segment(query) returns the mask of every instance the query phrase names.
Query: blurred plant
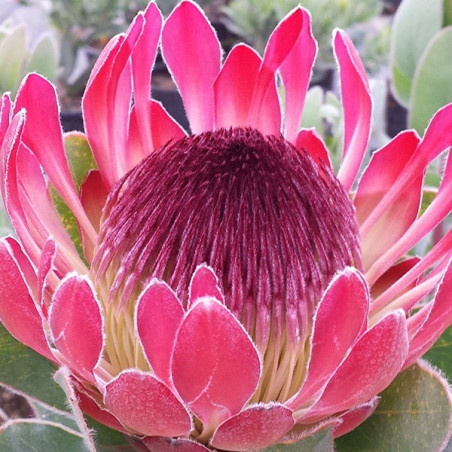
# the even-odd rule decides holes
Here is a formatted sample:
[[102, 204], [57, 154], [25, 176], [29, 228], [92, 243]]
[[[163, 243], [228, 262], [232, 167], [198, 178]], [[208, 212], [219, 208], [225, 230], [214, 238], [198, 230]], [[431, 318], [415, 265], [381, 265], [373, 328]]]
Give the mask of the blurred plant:
[[452, 0], [432, 0], [428, 2], [421, 0], [403, 0], [395, 16], [391, 44], [391, 70], [393, 91], [397, 100], [408, 109], [408, 125], [422, 134], [428, 123], [431, 114], [439, 108], [452, 101], [452, 64], [451, 53], [452, 31]]
[[59, 53], [56, 41], [50, 31], [42, 31], [46, 24], [46, 9], [37, 4], [26, 4], [22, 5], [14, 1], [15, 5], [5, 2], [5, 9], [1, 12], [8, 12], [7, 16], [2, 14], [1, 18], [5, 20], [0, 25], [0, 92], [10, 92], [14, 96], [24, 75], [29, 72], [37, 72], [51, 80], [55, 79], [58, 66]]
[[[300, 127], [307, 129], [315, 129], [328, 147], [330, 160], [333, 167], [337, 172], [340, 167], [343, 149], [343, 138], [344, 122], [342, 106], [339, 97], [332, 91], [325, 91], [321, 86], [312, 86], [307, 93]], [[371, 129], [369, 148], [370, 151], [380, 148], [387, 144], [390, 139], [386, 132], [385, 122], [386, 118], [385, 114], [386, 104], [385, 100], [387, 88], [385, 80], [379, 79], [373, 79], [369, 81], [373, 102]], [[361, 166], [362, 170], [369, 162], [371, 156], [371, 152], [366, 152]]]
[[4, 236], [9, 235], [13, 233], [13, 229], [11, 223], [5, 210], [3, 204], [3, 202], [0, 198], [0, 236]]
[[[262, 52], [270, 34], [276, 25], [288, 12], [299, 4], [311, 11], [313, 32], [318, 39], [319, 43], [318, 68], [322, 70], [334, 66], [331, 48], [331, 33], [335, 27], [346, 29], [356, 44], [360, 44], [357, 40], [368, 41], [367, 59], [371, 56], [372, 41], [374, 54], [386, 55], [386, 49], [381, 47], [388, 33], [386, 29], [381, 38], [375, 39], [375, 29], [369, 34], [369, 29], [357, 31], [361, 23], [367, 22], [378, 16], [384, 3], [380, 0], [275, 0], [233, 0], [224, 9], [226, 16], [226, 23], [230, 30], [244, 38], [256, 48]], [[365, 60], [366, 69], [370, 69]], [[360, 52], [362, 48], [358, 45]]]
[[[68, 96], [76, 96], [82, 93], [95, 60], [106, 43], [114, 35], [125, 30], [138, 11], [145, 9], [150, 0], [51, 0], [52, 8], [51, 17], [61, 36], [62, 58], [61, 62], [63, 69], [62, 78]], [[180, 0], [158, 0], [157, 2], [164, 15], [168, 14]], [[197, 0], [201, 6], [207, 6], [212, 0]]]
[[[156, 2], [164, 16], [167, 17], [175, 7], [181, 0], [156, 0]], [[202, 7], [209, 17], [209, 7], [214, 6], [215, 0], [193, 0]]]
[[118, 11], [120, 7], [120, 0], [52, 0], [51, 17], [61, 37], [61, 56], [62, 71], [61, 78], [69, 95], [76, 95], [82, 92], [89, 72], [98, 54], [98, 49], [102, 48], [109, 38], [122, 30], [125, 21], [118, 17]]

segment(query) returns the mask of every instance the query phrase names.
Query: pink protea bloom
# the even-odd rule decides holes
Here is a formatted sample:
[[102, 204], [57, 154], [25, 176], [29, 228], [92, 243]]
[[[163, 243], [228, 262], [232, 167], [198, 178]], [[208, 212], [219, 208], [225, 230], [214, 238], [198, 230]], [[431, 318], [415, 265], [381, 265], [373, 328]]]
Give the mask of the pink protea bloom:
[[[0, 241], [0, 320], [14, 337], [62, 367], [84, 413], [135, 438], [152, 451], [257, 450], [282, 442], [295, 442], [330, 426], [338, 437], [368, 418], [378, 403], [378, 394], [427, 350], [452, 321], [451, 231], [447, 232], [424, 257], [408, 257], [407, 253], [452, 211], [452, 164], [449, 158], [441, 184], [428, 208], [420, 211], [426, 166], [452, 144], [452, 104], [443, 108], [433, 118], [421, 140], [414, 131], [402, 132], [374, 155], [358, 183], [356, 179], [368, 144], [372, 104], [363, 67], [350, 39], [341, 30], [334, 34], [334, 48], [339, 67], [344, 118], [344, 154], [337, 176], [332, 170], [326, 147], [315, 130], [300, 130], [299, 125], [316, 49], [308, 12], [297, 7], [274, 29], [262, 58], [247, 45], [236, 45], [224, 61], [216, 35], [200, 9], [191, 1], [182, 1], [165, 22], [154, 2], [136, 17], [126, 34], [115, 37], [102, 52], [89, 80], [82, 104], [86, 133], [62, 134], [54, 86], [32, 73], [23, 82], [14, 104], [3, 95], [0, 127], [2, 195], [20, 241], [7, 237]], [[150, 76], [159, 45], [184, 101], [191, 131], [188, 135], [150, 95]], [[284, 86], [284, 99], [280, 99], [277, 82]], [[74, 216], [60, 210], [63, 203]]]

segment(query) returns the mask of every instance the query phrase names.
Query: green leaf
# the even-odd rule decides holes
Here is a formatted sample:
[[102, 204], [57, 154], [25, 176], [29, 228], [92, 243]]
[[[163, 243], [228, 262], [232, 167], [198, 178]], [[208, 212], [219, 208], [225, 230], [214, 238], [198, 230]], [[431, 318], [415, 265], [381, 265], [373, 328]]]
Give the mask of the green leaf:
[[428, 208], [435, 198], [437, 193], [437, 190], [429, 188], [423, 189], [421, 204], [418, 215], [418, 218], [423, 215], [427, 208]]
[[399, 103], [408, 108], [410, 98], [412, 82], [411, 78], [405, 76], [395, 65], [391, 67], [392, 73], [392, 79], [393, 93]]
[[71, 430], [76, 431], [81, 435], [78, 428], [77, 423], [74, 417], [71, 413], [54, 408], [46, 404], [31, 398], [27, 398], [27, 400], [34, 412], [34, 417], [41, 421], [54, 423]]
[[[69, 167], [78, 191], [90, 170], [98, 169], [90, 147], [84, 134], [79, 132], [70, 132], [64, 136], [64, 145]], [[61, 220], [72, 241], [74, 244], [81, 259], [89, 266], [84, 255], [82, 241], [78, 224], [76, 218], [53, 185], [49, 183], [49, 193]]]
[[413, 81], [408, 123], [422, 135], [430, 119], [437, 110], [448, 103], [452, 101], [452, 67], [451, 60], [452, 52], [451, 48], [452, 38], [452, 26], [448, 26], [436, 34], [430, 42], [424, 53], [416, 71]]
[[396, 13], [394, 19], [392, 39], [392, 51], [393, 63], [407, 77], [412, 78], [414, 74], [419, 60], [430, 39], [441, 29], [443, 20], [443, 0], [430, 0], [427, 2], [424, 0], [404, 0], [401, 4]]
[[70, 169], [77, 188], [79, 190], [89, 171], [93, 169], [97, 169], [97, 165], [93, 156], [91, 149], [87, 140], [83, 134], [78, 132], [72, 132], [65, 135], [64, 140], [64, 145]]
[[89, 427], [95, 429], [95, 438], [96, 448], [97, 452], [111, 452], [119, 450], [122, 452], [131, 452], [135, 450], [125, 438], [123, 434], [118, 431], [111, 429], [106, 426], [95, 421], [90, 418], [86, 418]]
[[319, 133], [322, 129], [322, 124], [321, 107], [323, 103], [324, 93], [321, 87], [316, 86], [308, 90], [306, 96], [305, 103], [302, 116], [301, 127], [305, 128], [309, 128], [314, 127]]
[[1, 40], [0, 45], [0, 92], [11, 91], [13, 98], [15, 94], [22, 77], [22, 68], [27, 54], [26, 45], [26, 29], [24, 25], [20, 25], [14, 29]]
[[53, 380], [52, 376], [56, 369], [52, 363], [31, 349], [22, 344], [16, 340], [6, 331], [4, 327], [0, 323], [0, 383], [20, 391], [62, 410], [66, 410], [66, 400], [63, 392], [60, 388]]
[[420, 362], [403, 371], [381, 395], [381, 400], [374, 414], [360, 426], [352, 432], [337, 439], [335, 445], [338, 452], [354, 452], [358, 451], [375, 452], [420, 452], [440, 450], [449, 436], [449, 428], [452, 411], [449, 397], [447, 383], [433, 370], [426, 363]]
[[49, 182], [49, 193], [53, 203], [61, 220], [63, 224], [81, 259], [88, 265], [84, 256], [82, 241], [77, 221], [73, 213], [69, 208], [53, 185]]
[[31, 52], [25, 72], [36, 72], [51, 80], [55, 78], [59, 62], [57, 46], [54, 40], [50, 34], [43, 34], [36, 43]]
[[44, 421], [37, 419], [22, 419], [18, 420], [10, 420], [0, 428], [0, 450], [3, 452], [35, 452], [52, 451], [77, 452], [87, 452], [88, 450], [84, 443], [83, 439], [79, 433], [69, 429], [59, 424], [48, 421]]
[[330, 429], [324, 429], [305, 439], [292, 444], [284, 445], [280, 445], [274, 446], [265, 450], [267, 452], [331, 452], [333, 449], [333, 444], [332, 433]]
[[449, 25], [452, 25], [452, 0], [444, 0], [443, 6], [444, 12], [443, 18], [444, 18], [443, 22], [443, 26], [445, 27]]
[[452, 362], [451, 358], [452, 354], [452, 325], [443, 332], [443, 333], [433, 346], [424, 356], [426, 360], [443, 371], [448, 379], [452, 382]]

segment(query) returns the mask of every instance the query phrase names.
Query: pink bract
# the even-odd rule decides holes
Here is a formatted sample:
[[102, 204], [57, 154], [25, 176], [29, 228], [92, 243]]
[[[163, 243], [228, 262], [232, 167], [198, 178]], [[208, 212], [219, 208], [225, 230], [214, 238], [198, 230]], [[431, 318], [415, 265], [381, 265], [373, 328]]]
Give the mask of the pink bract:
[[[1, 102], [0, 125], [2, 198], [19, 240], [9, 237], [0, 240], [0, 320], [15, 338], [64, 368], [84, 413], [129, 435], [151, 451], [259, 450], [281, 442], [295, 442], [330, 425], [338, 437], [368, 418], [378, 404], [378, 396], [402, 370], [416, 361], [452, 322], [452, 266], [452, 231], [448, 231], [423, 257], [406, 254], [452, 211], [452, 164], [449, 158], [436, 196], [425, 210], [420, 210], [426, 166], [452, 145], [452, 104], [436, 112], [422, 138], [407, 130], [376, 152], [358, 180], [369, 137], [372, 105], [364, 68], [350, 39], [340, 29], [334, 33], [334, 48], [339, 70], [344, 119], [343, 159], [339, 171], [334, 175], [325, 145], [316, 131], [299, 129], [316, 50], [308, 11], [298, 7], [276, 27], [262, 56], [243, 43], [234, 47], [224, 60], [217, 36], [201, 10], [193, 1], [184, 0], [165, 21], [154, 2], [136, 17], [126, 33], [114, 37], [101, 53], [88, 82], [82, 105], [86, 132], [62, 133], [55, 87], [38, 74], [27, 75], [13, 104], [6, 93]], [[151, 95], [151, 72], [159, 49], [182, 96], [191, 131], [185, 131]], [[91, 151], [96, 163], [88, 168], [66, 151], [69, 144]], [[221, 175], [240, 185], [215, 185], [209, 171], [232, 156]], [[252, 163], [259, 169], [255, 179], [240, 176]], [[63, 203], [72, 211], [72, 219], [55, 207]], [[306, 198], [295, 202], [302, 185]], [[284, 99], [279, 98], [278, 82], [284, 86]]]

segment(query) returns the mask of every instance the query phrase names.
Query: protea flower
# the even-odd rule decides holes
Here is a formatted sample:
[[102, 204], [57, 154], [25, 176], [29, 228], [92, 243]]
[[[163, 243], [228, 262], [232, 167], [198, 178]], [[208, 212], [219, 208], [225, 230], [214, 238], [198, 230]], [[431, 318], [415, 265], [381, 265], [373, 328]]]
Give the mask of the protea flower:
[[[421, 209], [426, 165], [452, 144], [452, 104], [434, 116], [422, 140], [412, 130], [401, 133], [374, 155], [358, 183], [356, 179], [366, 150], [370, 128], [371, 102], [365, 72], [352, 43], [341, 30], [334, 34], [334, 47], [340, 73], [345, 135], [342, 165], [335, 176], [326, 148], [316, 131], [298, 129], [316, 50], [308, 12], [297, 7], [281, 22], [270, 37], [263, 58], [245, 44], [234, 47], [224, 62], [216, 35], [200, 9], [190, 1], [182, 1], [164, 23], [154, 2], [136, 17], [126, 34], [115, 37], [103, 51], [90, 77], [82, 104], [86, 133], [62, 134], [55, 91], [49, 82], [33, 73], [24, 80], [14, 104], [3, 95], [0, 127], [3, 199], [20, 241], [4, 237], [0, 249], [0, 319], [13, 336], [64, 368], [82, 410], [93, 418], [140, 441], [141, 446], [154, 451], [257, 450], [282, 442], [295, 442], [329, 425], [338, 437], [368, 418], [378, 403], [378, 395], [405, 368], [417, 360], [452, 321], [451, 231], [447, 232], [422, 258], [406, 254], [450, 213], [452, 204], [452, 164], [449, 158], [441, 185], [426, 209]], [[150, 75], [159, 46], [184, 101], [191, 132], [184, 131], [150, 95]]]

